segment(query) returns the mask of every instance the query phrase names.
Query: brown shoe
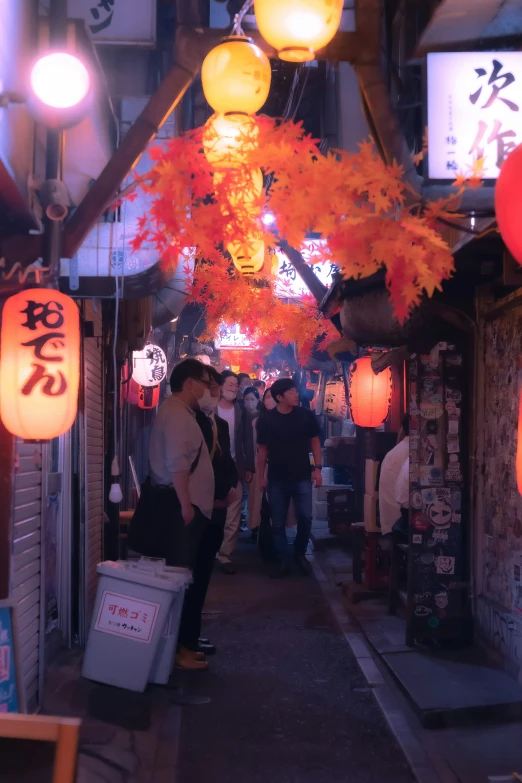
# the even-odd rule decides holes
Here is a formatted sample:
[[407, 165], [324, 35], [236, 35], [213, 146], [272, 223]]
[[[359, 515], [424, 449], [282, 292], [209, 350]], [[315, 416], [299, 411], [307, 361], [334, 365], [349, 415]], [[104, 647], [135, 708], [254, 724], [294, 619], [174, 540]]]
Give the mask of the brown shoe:
[[202, 654], [181, 647], [175, 657], [175, 668], [185, 670], [204, 670], [208, 668], [208, 663]]

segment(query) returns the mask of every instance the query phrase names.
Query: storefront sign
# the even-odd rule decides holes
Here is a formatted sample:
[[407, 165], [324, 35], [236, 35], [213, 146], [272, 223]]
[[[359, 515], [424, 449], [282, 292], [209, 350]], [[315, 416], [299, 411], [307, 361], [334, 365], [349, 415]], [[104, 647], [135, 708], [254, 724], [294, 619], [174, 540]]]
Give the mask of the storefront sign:
[[142, 601], [135, 598], [107, 591], [104, 591], [101, 601], [95, 626], [95, 630], [149, 644], [151, 642], [160, 607], [160, 604]]
[[[276, 254], [279, 263], [276, 283], [275, 287], [277, 295], [282, 298], [298, 298], [311, 292], [302, 280], [295, 268], [286, 255], [282, 250], [277, 249]], [[315, 240], [306, 243], [301, 249], [301, 253], [304, 259], [309, 263], [319, 280], [328, 287], [332, 284], [333, 278], [338, 271], [338, 267], [328, 259], [324, 259], [322, 252], [327, 240]]]
[[479, 159], [484, 158], [483, 177], [487, 179], [497, 179], [504, 158], [522, 141], [522, 52], [457, 52], [428, 54], [428, 170], [430, 179], [454, 180], [458, 173], [469, 174], [470, 168]]
[[218, 337], [215, 341], [215, 345], [216, 349], [221, 350], [225, 349], [244, 350], [252, 349], [255, 347], [247, 336], [241, 332], [241, 328], [240, 324], [228, 325], [223, 324], [219, 331]]
[[133, 45], [140, 44], [150, 46], [155, 45], [156, 33], [156, 0], [68, 0], [68, 18], [80, 18], [84, 19], [96, 43], [126, 45]]

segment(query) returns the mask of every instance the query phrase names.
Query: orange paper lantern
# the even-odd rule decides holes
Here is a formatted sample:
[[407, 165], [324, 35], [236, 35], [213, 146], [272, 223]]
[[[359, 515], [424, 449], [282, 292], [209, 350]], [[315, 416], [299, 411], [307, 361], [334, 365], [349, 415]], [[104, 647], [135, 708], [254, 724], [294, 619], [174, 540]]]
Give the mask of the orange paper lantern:
[[495, 188], [495, 211], [499, 230], [505, 244], [512, 255], [518, 263], [522, 265], [522, 230], [521, 225], [522, 195], [520, 184], [522, 173], [522, 143], [506, 157], [503, 163]]
[[343, 8], [343, 0], [255, 0], [254, 7], [256, 21], [260, 32], [264, 39], [277, 50], [280, 59], [292, 62], [304, 62], [314, 60], [315, 52], [328, 44], [338, 30], [341, 20]]
[[71, 298], [55, 290], [47, 289], [29, 289], [10, 297], [4, 305], [1, 324], [0, 353], [0, 416], [6, 428], [15, 436], [28, 440], [49, 440], [66, 432], [74, 422], [77, 410], [79, 379], [80, 333], [78, 308]]
[[387, 417], [391, 392], [391, 369], [387, 368], [376, 376], [373, 371], [370, 357], [364, 357], [355, 361], [350, 368], [350, 383], [349, 387], [351, 415], [355, 424], [362, 427], [376, 427], [382, 424]]
[[203, 134], [203, 149], [206, 157], [213, 170], [231, 168], [245, 164], [250, 153], [258, 147], [259, 128], [254, 117], [247, 115], [238, 114], [226, 116], [222, 114], [214, 114], [205, 124]]
[[160, 385], [151, 387], [139, 386], [138, 399], [138, 407], [142, 409], [153, 409], [159, 404]]
[[262, 107], [268, 96], [271, 79], [270, 63], [265, 53], [247, 36], [230, 36], [214, 47], [204, 59], [201, 70], [202, 85], [206, 100], [215, 111], [222, 114], [254, 114]]

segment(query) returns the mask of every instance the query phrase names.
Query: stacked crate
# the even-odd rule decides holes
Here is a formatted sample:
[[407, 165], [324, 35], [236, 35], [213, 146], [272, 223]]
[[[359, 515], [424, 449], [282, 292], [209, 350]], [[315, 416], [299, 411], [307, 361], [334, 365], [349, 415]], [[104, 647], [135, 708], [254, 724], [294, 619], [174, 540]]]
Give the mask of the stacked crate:
[[334, 535], [339, 535], [346, 534], [349, 530], [352, 522], [356, 521], [355, 516], [355, 493], [351, 488], [345, 487], [328, 488], [326, 495], [327, 501], [328, 525], [330, 533]]

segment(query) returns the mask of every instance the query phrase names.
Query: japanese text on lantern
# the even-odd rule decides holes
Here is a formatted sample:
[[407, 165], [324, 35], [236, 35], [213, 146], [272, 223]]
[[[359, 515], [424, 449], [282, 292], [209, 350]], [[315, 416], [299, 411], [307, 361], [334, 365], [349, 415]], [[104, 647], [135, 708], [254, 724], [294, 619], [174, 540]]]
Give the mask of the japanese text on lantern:
[[428, 54], [428, 165], [430, 178], [454, 180], [458, 173], [468, 174], [478, 160], [484, 160], [482, 177], [496, 180], [505, 157], [522, 141], [522, 115], [519, 96], [522, 83], [522, 52], [460, 52]]
[[76, 414], [79, 377], [79, 356], [80, 344], [78, 307], [72, 299], [57, 291], [46, 289], [29, 289], [9, 298], [4, 305], [2, 316], [0, 376], [0, 415], [7, 429], [13, 434], [25, 439], [47, 440], [60, 435], [67, 431], [72, 424]]
[[150, 644], [151, 642], [158, 615], [160, 604], [142, 601], [130, 596], [126, 596], [105, 590], [102, 596], [94, 630]]

